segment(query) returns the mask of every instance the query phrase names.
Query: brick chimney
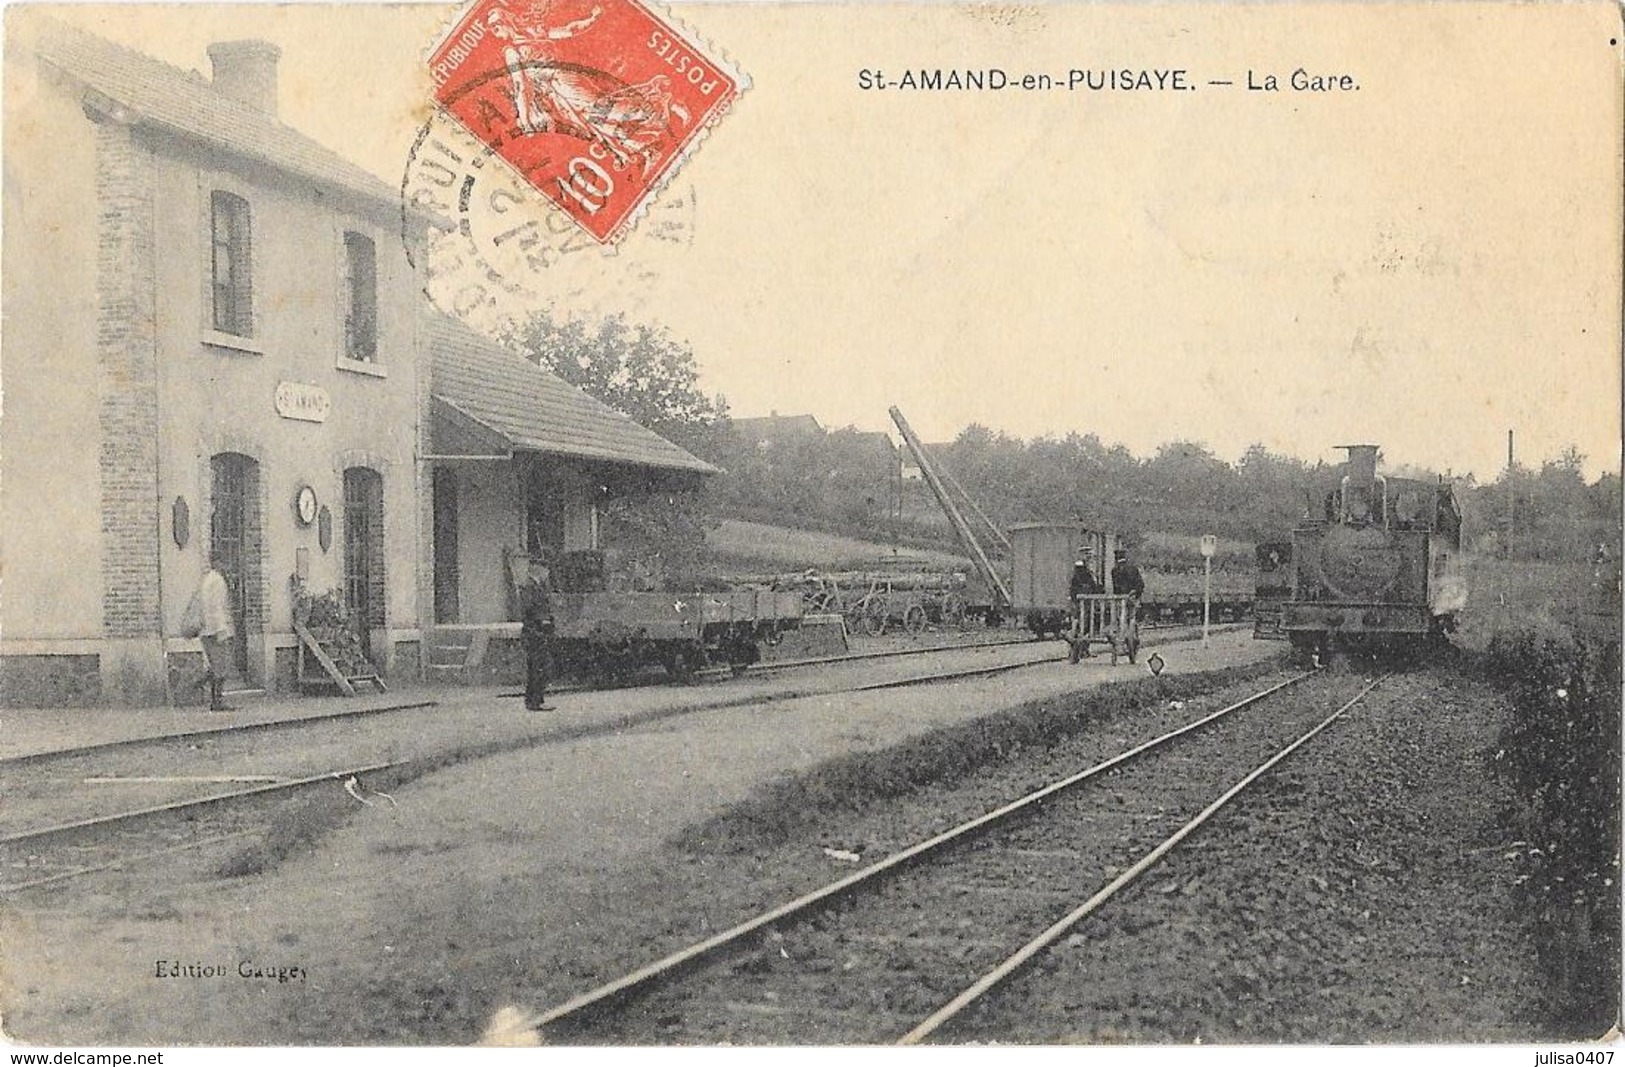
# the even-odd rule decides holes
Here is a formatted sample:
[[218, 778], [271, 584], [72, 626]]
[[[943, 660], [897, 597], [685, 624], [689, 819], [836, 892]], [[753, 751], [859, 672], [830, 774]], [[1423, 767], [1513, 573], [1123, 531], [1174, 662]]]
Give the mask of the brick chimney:
[[214, 89], [226, 96], [275, 119], [277, 112], [277, 64], [281, 54], [279, 47], [267, 41], [251, 39], [213, 43], [207, 50], [212, 64]]

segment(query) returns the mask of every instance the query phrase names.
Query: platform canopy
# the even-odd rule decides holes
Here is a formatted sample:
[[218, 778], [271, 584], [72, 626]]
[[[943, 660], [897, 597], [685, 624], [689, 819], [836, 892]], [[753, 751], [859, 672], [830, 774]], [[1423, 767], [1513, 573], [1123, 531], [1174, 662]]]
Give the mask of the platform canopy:
[[719, 470], [567, 382], [431, 308], [423, 314], [422, 339], [432, 352], [432, 448], [437, 455], [498, 456], [529, 452], [667, 471], [714, 474]]

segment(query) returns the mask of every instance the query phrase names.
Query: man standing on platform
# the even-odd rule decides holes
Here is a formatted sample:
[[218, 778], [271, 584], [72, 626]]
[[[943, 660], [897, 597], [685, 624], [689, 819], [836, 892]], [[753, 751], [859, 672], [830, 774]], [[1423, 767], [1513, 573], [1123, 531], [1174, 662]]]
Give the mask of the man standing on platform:
[[1114, 595], [1127, 596], [1132, 597], [1136, 618], [1144, 590], [1144, 580], [1139, 568], [1131, 562], [1126, 550], [1118, 549], [1115, 553], [1115, 561], [1111, 574]]
[[529, 558], [526, 580], [520, 585], [519, 594], [522, 628], [521, 635], [526, 661], [525, 708], [531, 711], [554, 710], [545, 700], [551, 672], [551, 647], [555, 624], [551, 599], [550, 569], [544, 556], [534, 555]]
[[206, 667], [205, 674], [200, 684], [208, 688], [211, 711], [225, 711], [234, 710], [224, 703], [224, 680], [231, 664], [231, 644], [234, 634], [229, 590], [225, 578], [212, 562], [200, 581], [198, 589], [187, 609], [185, 627], [188, 634], [198, 637], [202, 646]]

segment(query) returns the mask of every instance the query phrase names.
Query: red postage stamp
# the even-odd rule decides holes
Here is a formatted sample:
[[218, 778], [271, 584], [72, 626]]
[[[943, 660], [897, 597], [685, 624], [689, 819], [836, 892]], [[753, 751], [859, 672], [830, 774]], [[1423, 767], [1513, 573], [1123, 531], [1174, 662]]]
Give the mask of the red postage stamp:
[[476, 0], [429, 54], [430, 71], [437, 103], [599, 241], [612, 244], [626, 232], [641, 208], [749, 83], [743, 74], [701, 47], [691, 36], [634, 0]]

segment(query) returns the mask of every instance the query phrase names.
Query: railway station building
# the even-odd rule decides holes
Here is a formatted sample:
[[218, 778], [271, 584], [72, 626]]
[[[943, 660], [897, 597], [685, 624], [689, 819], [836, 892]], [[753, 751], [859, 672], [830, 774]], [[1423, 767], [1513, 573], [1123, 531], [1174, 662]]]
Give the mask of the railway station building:
[[423, 678], [426, 640], [437, 621], [501, 624], [511, 617], [501, 560], [535, 545], [594, 546], [598, 500], [646, 479], [705, 472], [704, 463], [429, 308], [402, 241], [399, 191], [277, 120], [277, 47], [259, 40], [211, 46], [212, 77], [188, 72], [28, 11], [7, 19], [4, 181], [4, 405], [0, 457], [0, 704], [196, 703], [201, 646], [182, 634], [185, 611], [211, 558], [226, 577], [235, 618], [237, 675], [251, 688], [278, 690], [294, 683], [294, 588], [337, 592], [361, 626], [363, 650], [387, 679]]
[[423, 315], [422, 336], [431, 355], [432, 388], [429, 448], [425, 464], [432, 505], [433, 545], [431, 565], [433, 639], [438, 649], [459, 653], [434, 656], [426, 669], [476, 675], [516, 670], [518, 627], [513, 599], [514, 564], [531, 556], [601, 548], [600, 508], [612, 498], [655, 492], [687, 492], [715, 468], [537, 366], [505, 350], [453, 318], [432, 310]]

